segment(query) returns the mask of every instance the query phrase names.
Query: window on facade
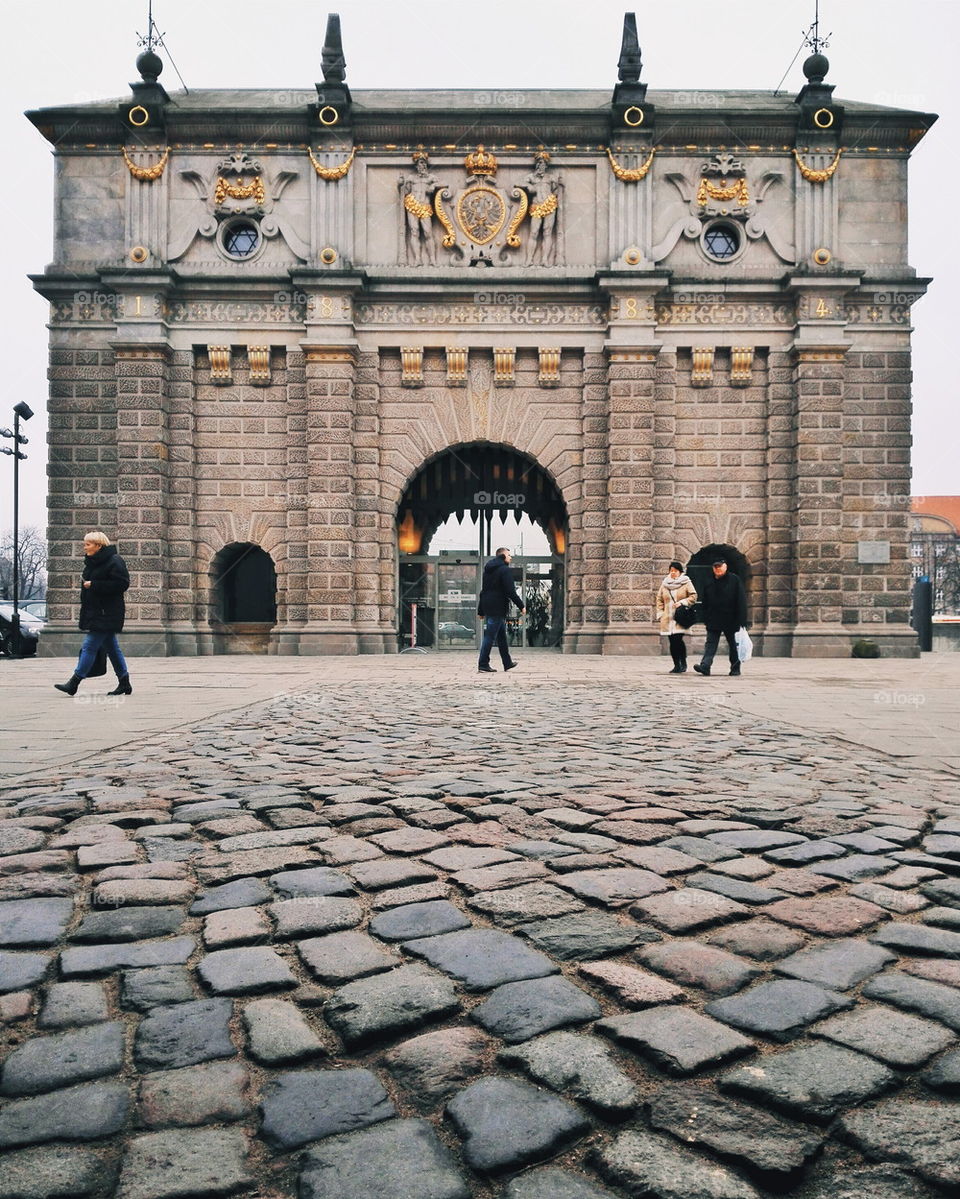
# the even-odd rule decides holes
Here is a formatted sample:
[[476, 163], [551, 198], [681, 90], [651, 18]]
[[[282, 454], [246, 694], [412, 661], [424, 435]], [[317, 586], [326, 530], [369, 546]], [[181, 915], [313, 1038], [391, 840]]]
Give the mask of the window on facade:
[[261, 235], [259, 227], [253, 220], [235, 220], [223, 226], [221, 242], [224, 251], [230, 258], [243, 259], [250, 257], [259, 248]]
[[720, 261], [725, 261], [736, 255], [740, 248], [740, 233], [733, 225], [722, 223], [710, 227], [703, 233], [703, 245], [706, 253], [711, 257]]

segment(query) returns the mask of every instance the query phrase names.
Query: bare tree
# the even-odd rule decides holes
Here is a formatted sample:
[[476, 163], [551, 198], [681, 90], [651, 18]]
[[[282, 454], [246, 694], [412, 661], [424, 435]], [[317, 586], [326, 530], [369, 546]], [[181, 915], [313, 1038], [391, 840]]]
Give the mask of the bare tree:
[[[19, 531], [19, 601], [43, 599], [46, 593], [47, 573], [47, 541], [37, 527], [29, 526]], [[0, 595], [6, 599], [13, 599], [13, 542], [12, 531], [7, 531], [0, 541]]]

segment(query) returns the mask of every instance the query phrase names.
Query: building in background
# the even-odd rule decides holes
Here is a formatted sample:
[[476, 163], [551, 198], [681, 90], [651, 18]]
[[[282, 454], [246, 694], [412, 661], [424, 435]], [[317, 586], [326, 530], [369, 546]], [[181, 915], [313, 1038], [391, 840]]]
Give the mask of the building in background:
[[[800, 93], [647, 91], [633, 19], [626, 19], [616, 82], [606, 91], [360, 91], [347, 87], [338, 18], [329, 22], [320, 83], [306, 90], [199, 90], [169, 95], [159, 81], [162, 62], [150, 48], [137, 60], [141, 78], [127, 99], [43, 109], [28, 115], [57, 153], [55, 260], [33, 280], [50, 307], [50, 617], [43, 650], [61, 655], [74, 649], [78, 543], [86, 528], [107, 529], [133, 570], [124, 645], [135, 653], [192, 654], [245, 650], [294, 654], [394, 652], [422, 618], [426, 637], [473, 622], [477, 568], [490, 546], [491, 515], [525, 514], [544, 530], [549, 551], [523, 565], [523, 584], [537, 593], [537, 643], [587, 653], [659, 653], [661, 642], [650, 616], [656, 586], [673, 557], [702, 573], [722, 553], [746, 579], [757, 651], [777, 655], [846, 655], [866, 635], [891, 656], [917, 653], [909, 617], [910, 308], [927, 287], [907, 262], [907, 163], [935, 116], [834, 98], [823, 54], [808, 57]], [[450, 562], [430, 553], [430, 537], [453, 513], [468, 522], [476, 549]], [[422, 74], [411, 46], [411, 81]]]
[[910, 551], [914, 579], [927, 578], [933, 585], [933, 610], [935, 616], [960, 617], [960, 496], [924, 496], [911, 499], [911, 534]]

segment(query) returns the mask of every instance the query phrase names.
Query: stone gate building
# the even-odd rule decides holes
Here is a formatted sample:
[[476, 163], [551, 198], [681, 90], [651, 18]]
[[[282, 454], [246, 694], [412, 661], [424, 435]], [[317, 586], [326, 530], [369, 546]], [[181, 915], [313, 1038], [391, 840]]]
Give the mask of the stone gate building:
[[421, 561], [443, 517], [524, 510], [546, 530], [554, 563], [553, 623], [563, 650], [594, 653], [658, 653], [652, 594], [670, 558], [702, 564], [722, 549], [747, 578], [754, 641], [766, 655], [848, 655], [853, 640], [868, 635], [886, 655], [916, 653], [909, 624], [910, 306], [926, 289], [906, 260], [907, 161], [935, 116], [834, 98], [822, 53], [809, 57], [800, 93], [647, 91], [632, 18], [626, 19], [617, 82], [608, 91], [349, 91], [336, 17], [328, 23], [321, 82], [307, 91], [164, 91], [155, 53], [142, 53], [129, 98], [30, 112], [56, 156], [55, 259], [33, 283], [50, 302], [50, 616], [45, 652], [73, 652], [81, 534], [105, 528], [133, 569], [124, 644], [134, 653], [200, 654], [242, 648], [292, 654], [395, 652], [402, 643], [404, 561]]

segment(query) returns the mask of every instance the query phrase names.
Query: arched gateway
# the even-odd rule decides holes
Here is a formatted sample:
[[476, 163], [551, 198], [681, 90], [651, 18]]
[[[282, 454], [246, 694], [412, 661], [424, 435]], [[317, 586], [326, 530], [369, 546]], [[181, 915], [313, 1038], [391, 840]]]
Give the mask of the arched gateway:
[[[568, 537], [568, 517], [565, 502], [555, 482], [533, 458], [507, 446], [476, 442], [452, 447], [428, 459], [409, 482], [398, 505], [396, 521], [398, 557], [398, 627], [400, 648], [464, 648], [476, 646], [479, 636], [476, 603], [483, 561], [494, 551], [493, 518], [526, 517], [541, 528], [546, 538], [546, 553], [526, 553], [515, 545], [513, 567], [517, 588], [527, 601], [527, 618], [511, 620], [508, 631], [512, 644], [540, 648], [561, 648], [565, 610], [564, 566]], [[462, 534], [456, 548], [430, 553], [431, 541], [438, 528], [452, 515], [460, 521]]]
[[[169, 95], [141, 56], [144, 76], [127, 99], [65, 105], [27, 114], [57, 153], [55, 259], [33, 282], [50, 304], [49, 618], [39, 652], [74, 652], [76, 547], [85, 528], [108, 529], [132, 571], [123, 648], [132, 654], [234, 652], [240, 642], [280, 654], [396, 653], [420, 630], [438, 648], [471, 641], [476, 562], [489, 550], [489, 512], [525, 512], [547, 532], [549, 549], [524, 578], [542, 602], [522, 636], [578, 653], [659, 654], [651, 604], [667, 563], [726, 546], [743, 555], [758, 653], [844, 656], [864, 636], [894, 657], [918, 653], [909, 613], [910, 306], [927, 288], [906, 261], [907, 161], [935, 118], [929, 114], [834, 99], [823, 54], [808, 58], [800, 91], [669, 91], [653, 46], [642, 55], [652, 79], [649, 101], [632, 23], [609, 48], [610, 87], [598, 90], [517, 90], [493, 105], [488, 91], [349, 89], [343, 77], [339, 24], [317, 56], [326, 77], [301, 91], [191, 89], [190, 98]], [[466, 535], [459, 569], [430, 545], [446, 514], [461, 513]], [[409, 48], [413, 88], [421, 60]]]

